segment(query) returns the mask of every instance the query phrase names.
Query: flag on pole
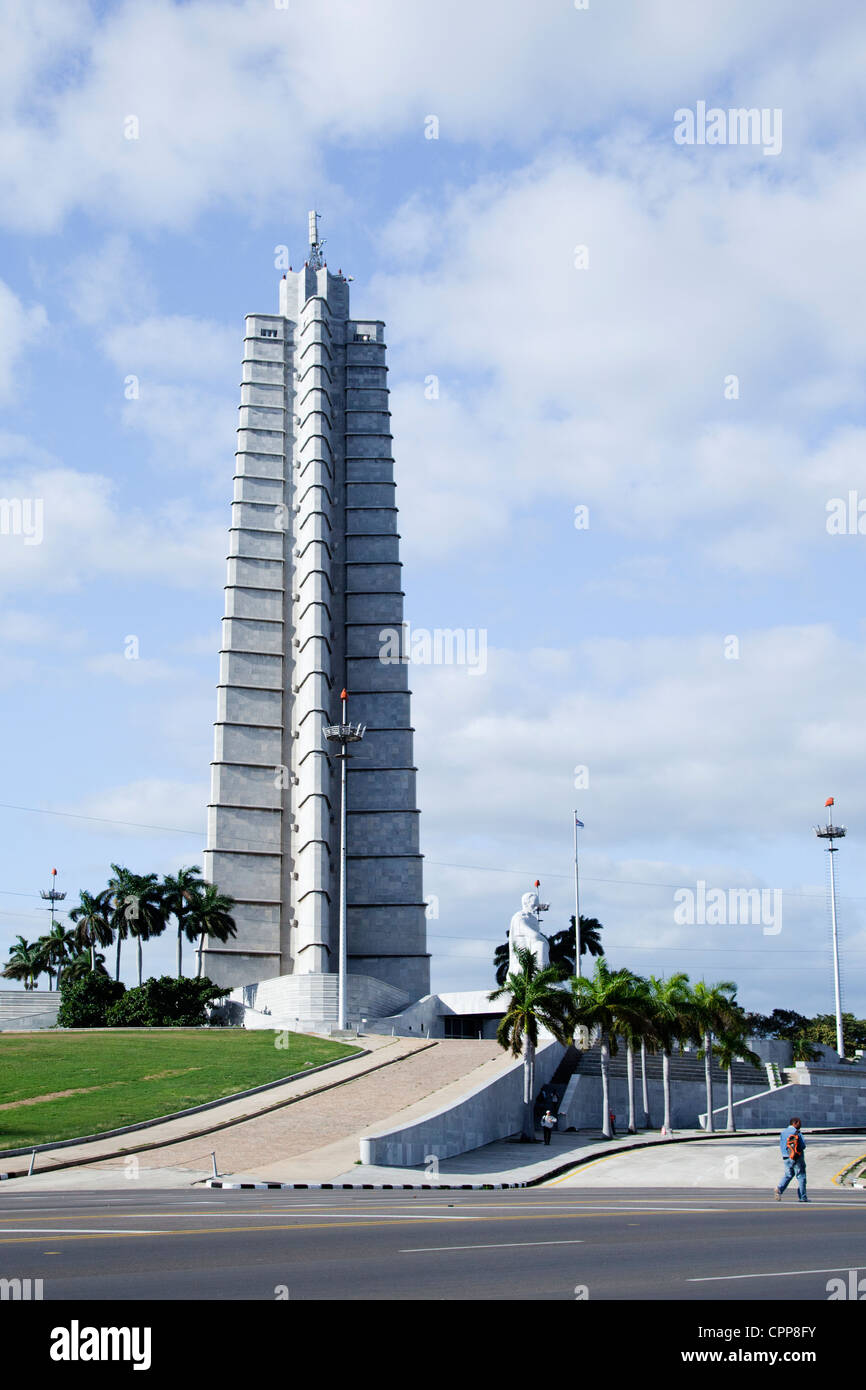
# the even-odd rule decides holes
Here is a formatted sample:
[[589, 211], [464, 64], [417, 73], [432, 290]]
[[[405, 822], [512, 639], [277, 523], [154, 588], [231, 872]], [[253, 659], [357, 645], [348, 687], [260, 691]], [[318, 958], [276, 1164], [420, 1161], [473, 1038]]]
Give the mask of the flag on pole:
[[825, 802], [825, 807], [829, 807], [834, 805], [834, 798], [829, 796]]
[[585, 828], [584, 823], [578, 818], [575, 812], [575, 824], [577, 828]]

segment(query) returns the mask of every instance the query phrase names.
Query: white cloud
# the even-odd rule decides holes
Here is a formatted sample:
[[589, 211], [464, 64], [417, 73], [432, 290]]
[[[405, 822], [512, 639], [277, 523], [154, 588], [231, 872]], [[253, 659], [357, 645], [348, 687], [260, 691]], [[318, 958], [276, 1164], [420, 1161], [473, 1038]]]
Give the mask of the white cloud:
[[11, 396], [20, 359], [29, 347], [42, 337], [48, 322], [45, 310], [40, 304], [27, 308], [7, 285], [0, 280], [0, 398], [7, 399]]
[[[63, 295], [76, 317], [87, 326], [100, 326], [123, 323], [131, 317], [146, 311], [152, 300], [154, 291], [141, 257], [134, 249], [128, 235], [112, 234], [105, 239], [98, 249], [75, 257], [59, 274], [59, 284]], [[44, 270], [39, 269], [38, 274], [44, 284], [46, 278]]]
[[[624, 846], [710, 842], [722, 852], [748, 844], [764, 846], [801, 835], [806, 850], [815, 814], [831, 791], [854, 820], [866, 816], [866, 801], [859, 774], [866, 752], [859, 693], [866, 678], [866, 650], [825, 627], [812, 625], [740, 633], [740, 658], [726, 659], [723, 633], [694, 637], [588, 640], [563, 649], [568, 661], [558, 672], [531, 652], [489, 650], [486, 677], [470, 677], [462, 667], [420, 666], [410, 669], [424, 828], [438, 839], [508, 845], [554, 843], [568, 827], [571, 807], [578, 804], [597, 844]], [[573, 777], [577, 766], [589, 768], [589, 787], [575, 790]]]
[[[199, 862], [205, 838], [205, 808], [207, 800], [207, 775], [199, 783], [168, 779], [144, 778], [98, 792], [75, 805], [63, 809], [79, 815], [116, 823], [111, 832], [127, 836], [142, 835], [141, 825], [171, 831], [191, 831], [186, 858], [182, 847], [177, 851], [181, 861], [187, 863]], [[196, 840], [196, 826], [201, 826], [201, 843]]]
[[[788, 160], [827, 139], [828, 118], [850, 110], [850, 126], [836, 138], [849, 139], [863, 105], [858, 75], [862, 17], [856, 5], [841, 3], [820, 27], [793, 25], [784, 0], [766, 0], [758, 11], [749, 0], [733, 0], [721, 10], [696, 12], [689, 0], [641, 0], [579, 12], [561, 0], [482, 0], [472, 5], [443, 0], [433, 9], [396, 0], [372, 0], [360, 7], [341, 0], [307, 0], [283, 10], [257, 0], [225, 6], [194, 0], [182, 6], [155, 0], [144, 7], [127, 0], [99, 16], [76, 4], [52, 30], [55, 7], [37, 2], [32, 20], [16, 5], [18, 24], [9, 50], [21, 64], [4, 100], [9, 127], [0, 179], [6, 225], [47, 230], [76, 208], [105, 211], [117, 225], [184, 227], [201, 212], [229, 203], [260, 214], [267, 203], [323, 186], [323, 155], [328, 145], [371, 147], [414, 136], [420, 160], [431, 158], [433, 141], [424, 141], [425, 116], [440, 117], [439, 149], [498, 142], [526, 153], [559, 132], [610, 139], [625, 113], [669, 140], [676, 108], [700, 98], [786, 108]], [[138, 139], [124, 138], [124, 123], [130, 115], [139, 121]]]
[[200, 377], [212, 382], [215, 377], [237, 375], [242, 339], [242, 330], [229, 328], [215, 322], [177, 315], [150, 317], [135, 323], [125, 323], [109, 330], [104, 339], [103, 350], [120, 371], [141, 374], [151, 372], [160, 377]]
[[[416, 555], [435, 556], [474, 543], [500, 542], [520, 515], [535, 504], [590, 505], [593, 529], [626, 537], [682, 538], [721, 568], [771, 572], [797, 569], [803, 548], [821, 539], [828, 476], [856, 486], [863, 473], [849, 427], [837, 423], [840, 402], [849, 413], [862, 407], [866, 356], [857, 300], [849, 291], [859, 274], [860, 249], [849, 208], [866, 205], [866, 179], [843, 163], [827, 163], [811, 186], [788, 190], [752, 175], [732, 180], [716, 171], [700, 184], [683, 177], [675, 153], [642, 145], [640, 171], [599, 169], [565, 153], [544, 157], [505, 183], [487, 180], [426, 211], [433, 262], [379, 274], [368, 296], [386, 319], [400, 376], [392, 397], [403, 529]], [[590, 247], [589, 269], [575, 269], [572, 251], [580, 243]], [[439, 376], [439, 400], [425, 400], [423, 383], [430, 373]], [[408, 205], [417, 240], [421, 242], [417, 196]], [[738, 378], [738, 398], [724, 396], [732, 374]]]
[[122, 414], [123, 423], [128, 428], [142, 434], [147, 440], [154, 459], [174, 474], [181, 468], [198, 469], [205, 473], [215, 493], [225, 502], [230, 495], [234, 435], [237, 425], [237, 406], [228, 394], [222, 395], [193, 386], [168, 384], [146, 378], [140, 382], [139, 399], [125, 401]]
[[166, 502], [148, 514], [124, 508], [117, 499], [115, 483], [102, 475], [81, 473], [58, 465], [34, 467], [28, 459], [29, 448], [7, 438], [1, 442], [7, 461], [0, 468], [0, 497], [41, 504], [42, 543], [28, 544], [25, 534], [0, 534], [0, 590], [74, 591], [91, 580], [110, 575], [129, 582], [147, 579], [155, 584], [217, 592], [223, 579], [226, 527], [190, 502]]

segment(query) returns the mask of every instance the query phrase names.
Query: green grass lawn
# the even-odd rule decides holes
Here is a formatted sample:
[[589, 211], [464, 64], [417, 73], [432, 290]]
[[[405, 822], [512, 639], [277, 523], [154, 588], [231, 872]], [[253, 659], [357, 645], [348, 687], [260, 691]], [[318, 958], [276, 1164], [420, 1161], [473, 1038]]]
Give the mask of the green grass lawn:
[[301, 1034], [279, 1035], [289, 1046], [278, 1048], [272, 1031], [225, 1030], [141, 1030], [63, 1033], [48, 1030], [26, 1034], [0, 1034], [0, 1150], [92, 1134], [168, 1114], [286, 1076], [358, 1051], [344, 1044]]

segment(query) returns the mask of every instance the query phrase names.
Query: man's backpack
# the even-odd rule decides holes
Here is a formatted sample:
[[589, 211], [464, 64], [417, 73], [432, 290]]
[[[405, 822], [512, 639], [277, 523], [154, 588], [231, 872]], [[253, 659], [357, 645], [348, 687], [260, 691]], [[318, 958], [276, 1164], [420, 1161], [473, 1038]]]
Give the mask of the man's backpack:
[[789, 1159], [794, 1160], [803, 1157], [803, 1146], [801, 1136], [798, 1130], [794, 1130], [787, 1136], [786, 1145]]

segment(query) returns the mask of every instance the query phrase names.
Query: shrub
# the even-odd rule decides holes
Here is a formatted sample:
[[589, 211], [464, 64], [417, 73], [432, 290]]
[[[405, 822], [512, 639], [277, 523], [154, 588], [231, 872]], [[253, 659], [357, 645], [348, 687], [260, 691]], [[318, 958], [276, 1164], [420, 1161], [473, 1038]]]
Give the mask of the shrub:
[[68, 980], [64, 977], [60, 985], [61, 1001], [56, 1022], [61, 1027], [74, 1028], [106, 1026], [107, 1014], [124, 995], [125, 987], [121, 982], [116, 982], [106, 975], [93, 973], [80, 978]]
[[183, 978], [178, 980], [168, 976], [146, 980], [143, 985], [129, 990], [107, 1011], [106, 1022], [113, 1027], [189, 1027], [202, 1026], [207, 1023], [207, 1007], [231, 992], [215, 985], [208, 978], [196, 979]]

